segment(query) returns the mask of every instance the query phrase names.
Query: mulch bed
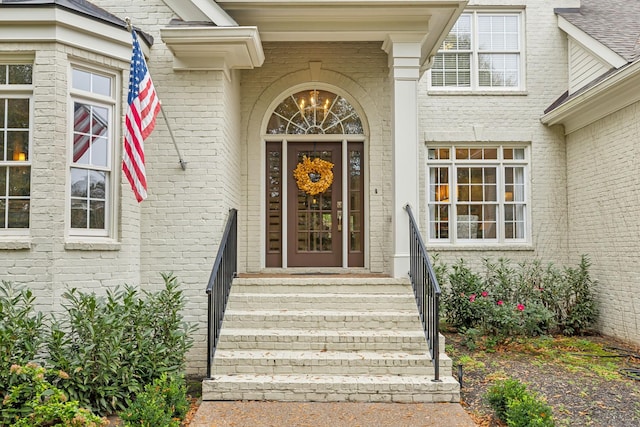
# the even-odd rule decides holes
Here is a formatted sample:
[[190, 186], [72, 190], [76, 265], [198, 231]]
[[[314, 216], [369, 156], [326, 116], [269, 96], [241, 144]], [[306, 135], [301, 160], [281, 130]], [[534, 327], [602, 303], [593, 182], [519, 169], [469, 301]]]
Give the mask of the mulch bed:
[[[557, 426], [636, 427], [640, 425], [640, 381], [624, 376], [600, 375], [596, 369], [590, 370], [588, 362], [586, 368], [574, 368], [559, 361], [546, 358], [539, 358], [515, 346], [501, 346], [491, 352], [477, 351], [473, 352], [463, 345], [461, 336], [453, 333], [446, 333], [446, 344], [454, 348], [454, 376], [461, 356], [469, 356], [473, 362], [464, 368], [461, 394], [463, 407], [469, 412], [476, 423], [481, 427], [504, 426], [494, 415], [484, 396], [487, 390], [495, 380], [511, 377], [527, 384], [529, 389], [544, 397], [552, 408], [554, 417]], [[632, 354], [639, 355], [638, 349], [608, 338], [594, 336], [584, 338], [601, 343], [606, 347], [623, 349]], [[640, 367], [640, 360], [634, 357], [611, 358], [621, 367]]]

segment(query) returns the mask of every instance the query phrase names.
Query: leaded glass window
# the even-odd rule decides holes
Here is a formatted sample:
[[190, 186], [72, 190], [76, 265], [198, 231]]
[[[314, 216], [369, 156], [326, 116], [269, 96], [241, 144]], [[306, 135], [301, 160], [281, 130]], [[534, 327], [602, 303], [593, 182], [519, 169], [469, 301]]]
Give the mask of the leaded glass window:
[[344, 97], [325, 90], [311, 89], [298, 92], [286, 97], [275, 109], [268, 123], [267, 134], [363, 134], [363, 126], [356, 110]]

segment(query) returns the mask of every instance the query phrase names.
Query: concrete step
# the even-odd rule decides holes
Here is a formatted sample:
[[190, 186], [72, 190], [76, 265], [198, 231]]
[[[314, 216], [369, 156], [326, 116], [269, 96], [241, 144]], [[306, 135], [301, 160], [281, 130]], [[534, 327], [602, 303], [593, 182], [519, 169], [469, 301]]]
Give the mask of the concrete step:
[[253, 278], [234, 280], [209, 380], [203, 381], [203, 400], [351, 401], [384, 402], [458, 402], [460, 397], [459, 385], [452, 377], [452, 362], [444, 353], [444, 336], [440, 340], [440, 382], [432, 382], [434, 371], [411, 288], [407, 280], [383, 278], [324, 277], [296, 278]]
[[268, 329], [275, 328], [279, 329], [286, 328], [325, 329], [333, 330], [342, 329], [393, 330], [420, 330], [420, 322], [417, 310], [377, 312], [363, 311], [302, 310], [237, 310], [228, 305], [223, 324], [223, 328], [241, 328]]
[[253, 400], [343, 402], [397, 402], [401, 403], [460, 402], [459, 384], [452, 376], [442, 376], [439, 382], [434, 382], [433, 377], [426, 375], [401, 376], [395, 375], [304, 375], [297, 374], [285, 375], [244, 375], [217, 375], [203, 381], [203, 400]]
[[411, 295], [404, 292], [397, 294], [376, 293], [351, 295], [342, 293], [313, 293], [309, 292], [299, 293], [272, 293], [268, 294], [257, 292], [235, 292], [230, 295], [229, 302], [235, 309], [266, 308], [277, 307], [281, 309], [296, 309], [300, 310], [311, 309], [316, 310], [320, 309], [345, 310], [356, 307], [361, 311], [379, 311], [383, 309], [400, 310], [416, 310], [415, 298]]
[[390, 294], [401, 294], [411, 291], [411, 286], [407, 279], [381, 278], [359, 278], [320, 276], [321, 277], [279, 278], [236, 278], [233, 283], [232, 292], [245, 293], [281, 294], [292, 293], [318, 293], [322, 294], [333, 293], [352, 295], [377, 293]]
[[[351, 352], [314, 351], [257, 350], [218, 350], [214, 361], [213, 374], [242, 374], [275, 375], [279, 374], [344, 375], [434, 375], [434, 370], [430, 357], [426, 354], [416, 354], [401, 352], [373, 352], [367, 351]], [[448, 369], [450, 375], [451, 362], [445, 355], [441, 355], [440, 364], [442, 370]]]
[[269, 350], [293, 350], [358, 351], [366, 350], [373, 351], [397, 351], [420, 352], [426, 351], [426, 344], [423, 332], [419, 330], [333, 330], [320, 329], [316, 330], [294, 329], [241, 329], [223, 328], [218, 348], [228, 350], [249, 350], [258, 348]]

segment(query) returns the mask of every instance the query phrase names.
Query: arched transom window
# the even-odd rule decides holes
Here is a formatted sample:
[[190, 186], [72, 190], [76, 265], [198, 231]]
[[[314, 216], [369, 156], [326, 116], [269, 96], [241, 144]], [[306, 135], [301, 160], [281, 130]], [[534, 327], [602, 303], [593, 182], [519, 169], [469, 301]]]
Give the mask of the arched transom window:
[[267, 134], [363, 134], [363, 128], [362, 123], [354, 107], [343, 97], [325, 90], [312, 89], [302, 91], [286, 97], [275, 109], [269, 121], [267, 129]]

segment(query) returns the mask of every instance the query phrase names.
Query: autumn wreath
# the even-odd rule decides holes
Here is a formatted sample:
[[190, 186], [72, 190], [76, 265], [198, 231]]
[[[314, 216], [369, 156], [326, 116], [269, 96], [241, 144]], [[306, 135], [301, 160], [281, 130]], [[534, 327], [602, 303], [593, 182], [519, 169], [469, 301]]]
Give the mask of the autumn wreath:
[[333, 174], [332, 169], [335, 164], [318, 158], [311, 159], [304, 155], [302, 162], [298, 163], [293, 173], [299, 189], [310, 195], [315, 195], [325, 192], [331, 185], [333, 181]]

